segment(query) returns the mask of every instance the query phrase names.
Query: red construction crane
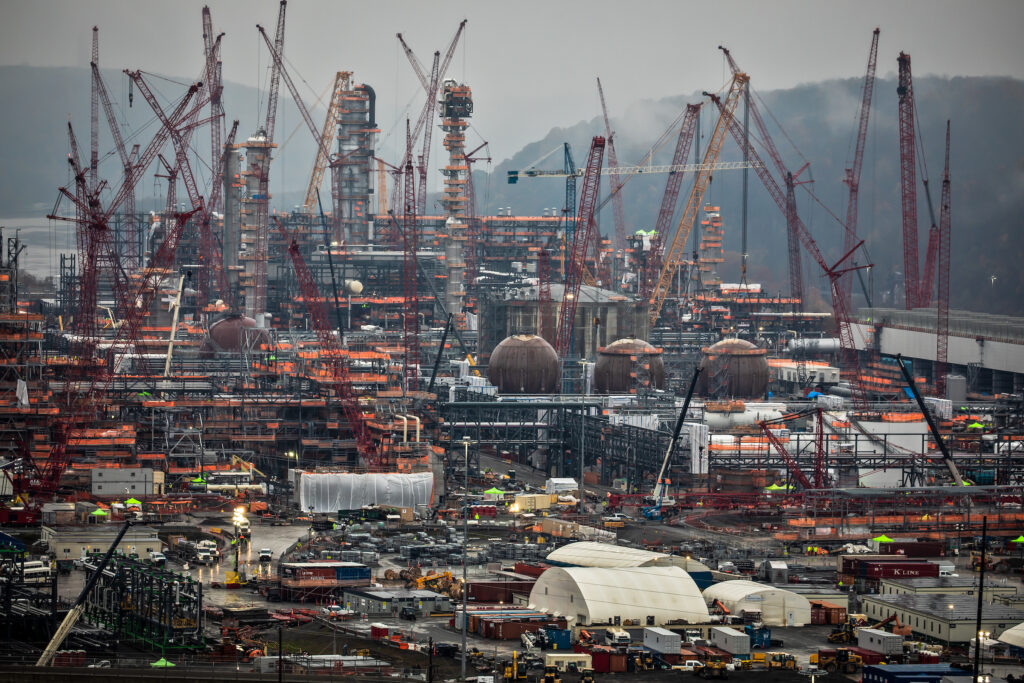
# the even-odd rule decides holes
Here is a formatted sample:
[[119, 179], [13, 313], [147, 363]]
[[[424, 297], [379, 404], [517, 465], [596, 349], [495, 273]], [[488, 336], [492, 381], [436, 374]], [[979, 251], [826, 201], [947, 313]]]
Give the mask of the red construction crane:
[[291, 259], [313, 329], [320, 343], [322, 355], [325, 359], [334, 379], [334, 387], [356, 442], [358, 450], [371, 471], [379, 470], [382, 464], [379, 453], [359, 409], [357, 398], [351, 387], [345, 356], [338, 337], [331, 329], [326, 302], [320, 293], [319, 289], [301, 254], [299, 245], [275, 215], [274, 219], [279, 233], [289, 245], [287, 250]]
[[[416, 181], [412, 161], [412, 143], [410, 125], [407, 118], [406, 125], [406, 164], [404, 170], [403, 243], [403, 320], [406, 391], [412, 391], [417, 389], [418, 370], [420, 361], [419, 346], [419, 306], [417, 280], [417, 258], [418, 242], [416, 193]], [[433, 77], [437, 76], [435, 69]]]
[[778, 438], [765, 422], [760, 422], [759, 425], [769, 442], [779, 454], [783, 460], [792, 476], [804, 490], [810, 490], [815, 488], [804, 472], [800, 468], [798, 464]]
[[576, 309], [581, 289], [586, 251], [592, 230], [593, 215], [600, 182], [601, 168], [606, 140], [600, 136], [595, 136], [592, 141], [583, 179], [579, 209], [577, 215], [577, 228], [574, 232], [572, 246], [569, 253], [562, 299], [555, 335], [555, 349], [560, 360], [564, 360], [569, 353]]
[[234, 308], [233, 293], [228, 285], [227, 275], [224, 271], [223, 258], [214, 238], [212, 227], [212, 215], [219, 207], [223, 176], [224, 153], [221, 136], [224, 114], [222, 102], [221, 62], [219, 58], [219, 51], [223, 33], [214, 36], [211, 13], [208, 5], [202, 8], [202, 21], [205, 62], [204, 75], [210, 106], [210, 153], [211, 187], [205, 207], [199, 218], [200, 246], [200, 259], [198, 296], [197, 303], [201, 309], [209, 300], [212, 278], [216, 276], [221, 296], [230, 309]]
[[917, 216], [915, 137], [915, 110], [910, 56], [902, 51], [898, 58], [898, 115], [903, 239], [904, 256], [905, 306], [908, 311], [918, 306], [918, 292], [919, 284]]
[[[417, 169], [419, 177], [418, 202], [416, 206], [417, 214], [422, 216], [426, 214], [427, 184], [428, 167], [432, 134], [434, 127], [431, 123], [439, 100], [435, 97], [427, 97], [425, 111], [425, 122], [422, 152], [419, 157]], [[435, 51], [432, 65], [430, 85], [428, 92], [435, 92], [440, 86], [440, 74], [439, 67], [440, 53]], [[411, 156], [411, 146], [406, 153]]]
[[937, 324], [935, 384], [937, 397], [946, 397], [946, 375], [948, 371], [948, 364], [947, 360], [948, 346], [951, 240], [951, 193], [949, 169], [950, 139], [950, 123], [947, 119], [944, 169], [941, 193], [938, 250]]
[[[610, 176], [610, 191], [612, 196], [615, 236], [613, 250], [624, 250], [626, 246], [626, 237], [627, 231], [624, 213], [623, 200], [621, 191], [622, 181], [617, 173]], [[618, 169], [618, 163], [614, 143], [614, 133], [610, 126], [603, 89], [599, 76], [597, 83], [605, 128], [607, 156], [607, 167], [612, 170]]]
[[[869, 265], [857, 266], [842, 266], [863, 242], [859, 242], [831, 266], [826, 262], [818, 246], [801, 220], [797, 216], [794, 225], [798, 238], [805, 248], [829, 279], [833, 310], [840, 342], [842, 367], [850, 378], [855, 405], [863, 408], [866, 404], [866, 398], [861, 382], [860, 366], [848, 307], [840, 294], [838, 286], [842, 276], [854, 270], [870, 267]], [[752, 166], [778, 207], [785, 213], [787, 201], [786, 195], [762, 161], [754, 146], [750, 144], [748, 151]], [[717, 96], [711, 95], [712, 100], [727, 120], [729, 129], [738, 144], [743, 146], [744, 134], [742, 126]]]
[[825, 447], [825, 430], [824, 411], [820, 408], [813, 408], [802, 412], [789, 414], [783, 417], [782, 421], [786, 422], [813, 415], [815, 419], [814, 446], [814, 461], [813, 484], [771, 428], [768, 422], [762, 421], [758, 425], [767, 438], [772, 447], [779, 453], [792, 476], [804, 490], [815, 489], [832, 488], [832, 482], [827, 469], [827, 451]]
[[553, 341], [553, 329], [554, 325], [551, 290], [550, 288], [551, 280], [550, 254], [547, 248], [542, 248], [538, 254], [538, 290], [539, 324], [538, 335], [550, 343]]
[[[849, 251], [857, 240], [859, 182], [862, 168], [875, 77], [880, 29], [876, 28], [873, 32], [863, 87], [858, 123], [857, 135], [852, 166], [845, 170], [844, 182], [848, 186], [849, 194], [843, 247], [843, 251]], [[852, 284], [852, 278], [847, 277], [840, 282], [840, 292], [849, 307]]]
[[[91, 129], [90, 146], [90, 158], [89, 173], [90, 189], [95, 191], [100, 181], [98, 171], [98, 139], [99, 135], [98, 128], [98, 83], [93, 79], [91, 91], [90, 124]], [[92, 41], [91, 64], [98, 66], [99, 48], [98, 27], [94, 26], [92, 30]]]
[[[639, 292], [642, 300], [648, 300], [653, 292], [656, 278], [661, 269], [664, 247], [678, 200], [678, 196], [681, 189], [684, 173], [679, 170], [673, 170], [668, 173], [665, 188], [655, 228], [655, 234], [650, 245], [647, 261], [639, 276]], [[685, 112], [676, 143], [671, 164], [674, 167], [683, 165], [688, 157], [692, 144], [702, 104], [687, 104]]]
[[[787, 185], [787, 194], [793, 196], [793, 201], [787, 201], [780, 208], [787, 221], [787, 240], [789, 263], [790, 295], [800, 299], [804, 298], [799, 240], [796, 236], [798, 217], [793, 188], [789, 186], [800, 173], [792, 174], [784, 163], [757, 106], [755, 99], [751, 95], [749, 80], [745, 86], [747, 90], [745, 103], [767, 153], [774, 165], [778, 174]], [[724, 54], [734, 75], [741, 72], [728, 49], [720, 45], [719, 48]], [[745, 135], [738, 142], [741, 148], [750, 147], [749, 136]]]

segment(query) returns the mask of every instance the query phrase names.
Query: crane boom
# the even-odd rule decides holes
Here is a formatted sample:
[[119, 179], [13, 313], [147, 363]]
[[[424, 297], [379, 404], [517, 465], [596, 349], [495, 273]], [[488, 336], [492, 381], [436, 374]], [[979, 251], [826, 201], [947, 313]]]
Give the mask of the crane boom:
[[653, 496], [656, 502], [656, 507], [660, 514], [664, 491], [663, 481], [666, 469], [676, 446], [699, 376], [703, 368], [698, 366], [695, 370], [680, 412], [675, 425], [653, 492]]
[[[615, 173], [610, 180], [614, 221], [615, 236], [614, 249], [621, 250], [625, 248], [626, 236], [627, 231], [621, 189], [622, 182]], [[605, 128], [607, 142], [606, 146], [608, 159], [607, 168], [612, 169], [618, 169], [618, 162], [614, 144], [614, 134], [610, 127], [603, 88], [599, 77], [597, 77], [597, 84]]]
[[939, 228], [937, 303], [936, 372], [935, 385], [938, 397], [946, 397], [946, 374], [948, 370], [947, 356], [948, 349], [949, 309], [951, 229], [951, 192], [949, 172], [950, 138], [950, 123], [947, 119], [944, 171], [941, 192]]
[[804, 490], [810, 490], [814, 488], [811, 482], [785, 447], [777, 437], [769, 428], [766, 422], [761, 421], [759, 425], [769, 442], [780, 455], [790, 472]]
[[902, 220], [904, 259], [905, 305], [908, 311], [918, 306], [918, 292], [919, 282], [916, 177], [915, 142], [915, 110], [910, 55], [902, 51], [898, 58], [898, 111]]
[[566, 277], [555, 335], [555, 349], [560, 360], [564, 360], [569, 350], [576, 310], [582, 283], [586, 250], [592, 229], [593, 218], [600, 178], [599, 171], [602, 163], [606, 139], [600, 136], [594, 136], [586, 165], [577, 219], [577, 227], [574, 232], [572, 245], [566, 270]]
[[653, 329], [659, 317], [677, 270], [682, 262], [686, 244], [698, 210], [712, 177], [711, 169], [716, 163], [720, 154], [728, 128], [728, 121], [736, 107], [741, 93], [748, 80], [747, 75], [741, 72], [733, 75], [727, 99], [707, 147], [701, 170], [697, 174], [693, 188], [672, 242], [666, 252], [663, 266], [652, 292], [648, 311], [650, 326]]
[[332, 95], [321, 131], [318, 138], [322, 144], [318, 145], [317, 152], [304, 201], [304, 207], [311, 211], [316, 203], [317, 197], [316, 192], [322, 182], [324, 173], [330, 159], [329, 150], [333, 142], [337, 125], [337, 118], [340, 106], [342, 92], [348, 88], [352, 72], [346, 71], [336, 72]]
[[[880, 29], [876, 28], [873, 32], [862, 94], [853, 162], [851, 168], [846, 169], [844, 181], [848, 188], [849, 194], [846, 221], [847, 230], [844, 239], [844, 251], [849, 251], [856, 241], [857, 231], [859, 187], [875, 78]], [[844, 278], [841, 283], [841, 294], [849, 306], [852, 286], [851, 278]]]
[[904, 362], [901, 354], [897, 354], [897, 362], [912, 394], [923, 414], [933, 437], [953, 480], [957, 486], [963, 486], [964, 482], [946, 443], [939, 430], [930, 411], [922, 398], [914, 380]]

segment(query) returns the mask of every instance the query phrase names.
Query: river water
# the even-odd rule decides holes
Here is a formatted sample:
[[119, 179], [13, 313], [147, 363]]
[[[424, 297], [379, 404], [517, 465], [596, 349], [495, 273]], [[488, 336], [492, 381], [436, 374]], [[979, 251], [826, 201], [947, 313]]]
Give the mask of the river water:
[[73, 223], [63, 221], [50, 221], [43, 215], [39, 216], [0, 218], [4, 238], [12, 238], [17, 234], [26, 248], [20, 256], [20, 267], [34, 276], [40, 278], [51, 276], [56, 280], [59, 276], [59, 256], [60, 252], [71, 253], [76, 252]]

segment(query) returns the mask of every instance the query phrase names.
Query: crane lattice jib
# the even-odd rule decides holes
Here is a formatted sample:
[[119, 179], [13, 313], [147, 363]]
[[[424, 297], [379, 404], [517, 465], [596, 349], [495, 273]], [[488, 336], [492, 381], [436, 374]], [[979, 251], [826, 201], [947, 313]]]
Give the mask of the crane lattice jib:
[[352, 72], [346, 71], [337, 72], [326, 116], [318, 138], [322, 143], [318, 147], [303, 206], [308, 210], [312, 210], [316, 203], [316, 193], [322, 182], [323, 176], [330, 159], [329, 149], [332, 145], [337, 127], [337, 120], [342, 94], [348, 88]]
[[[651, 244], [649, 262], [658, 261], [657, 268], [651, 267], [647, 275], [641, 283], [643, 299], [649, 298], [653, 284], [653, 276], [660, 271], [660, 258], [664, 243], [677, 203], [684, 175], [682, 171], [670, 171], [666, 180], [666, 185], [655, 228], [657, 245]], [[677, 139], [671, 166], [682, 166], [689, 155], [696, 129], [701, 104], [688, 104], [684, 116]]]
[[[859, 183], [861, 175], [876, 70], [878, 45], [880, 29], [876, 28], [873, 33], [862, 93], [856, 142], [852, 167], [846, 171], [845, 181], [848, 186], [849, 194], [846, 222], [847, 229], [844, 236], [843, 251], [849, 251], [857, 240]], [[847, 277], [841, 282], [841, 291], [845, 302], [849, 305], [853, 278]]]
[[706, 191], [711, 181], [712, 173], [711, 168], [718, 160], [728, 128], [727, 121], [736, 107], [744, 86], [748, 80], [746, 74], [738, 73], [733, 75], [732, 81], [723, 111], [729, 114], [720, 116], [707, 147], [703, 164], [695, 179], [695, 183], [672, 242], [665, 253], [664, 262], [656, 284], [653, 290], [649, 308], [649, 321], [652, 330], [656, 324], [669, 291], [677, 269], [682, 263], [691, 228]]
[[371, 466], [377, 466], [377, 452], [358, 407], [357, 399], [352, 390], [343, 351], [340, 347], [338, 338], [332, 333], [329, 321], [326, 302], [320, 293], [317, 285], [303, 258], [298, 244], [282, 225], [276, 215], [274, 219], [277, 229], [288, 245], [288, 250], [313, 328], [334, 379], [335, 387], [341, 405], [351, 428], [360, 452]]
[[[428, 96], [425, 109], [425, 123], [422, 152], [419, 158], [418, 168], [419, 178], [416, 211], [421, 216], [426, 214], [427, 188], [427, 171], [429, 163], [430, 148], [434, 126], [429, 123], [433, 120], [439, 98]], [[440, 76], [439, 65], [440, 53], [435, 51], [432, 67], [430, 92], [436, 92], [440, 85]], [[471, 175], [471, 171], [467, 165], [467, 175]]]
[[[626, 245], [626, 227], [621, 189], [622, 182], [616, 173], [610, 180], [612, 198], [615, 234], [615, 249], [624, 249]], [[605, 128], [607, 143], [607, 168], [612, 169], [618, 169], [618, 162], [614, 144], [614, 136], [610, 126], [603, 89], [600, 78], [597, 78], [597, 83]]]
[[[861, 382], [859, 363], [853, 335], [849, 310], [838, 288], [839, 279], [849, 270], [839, 268], [860, 244], [844, 254], [834, 266], [829, 265], [801, 219], [797, 216], [795, 220], [794, 227], [802, 245], [829, 279], [834, 315], [836, 321], [841, 350], [842, 368], [852, 376], [853, 397], [857, 406], [863, 406], [865, 398]], [[785, 216], [787, 208], [787, 200], [786, 195], [761, 159], [755, 147], [751, 145], [748, 150], [749, 157], [751, 164], [767, 191]], [[744, 138], [742, 126], [730, 112], [728, 119], [728, 128], [736, 142], [742, 146]], [[723, 102], [716, 96], [712, 95], [711, 99], [723, 114], [727, 111]]]
[[323, 155], [326, 159], [330, 154], [330, 138], [323, 136], [315, 124], [307, 108], [283, 63], [282, 54], [271, 42], [263, 28], [258, 25], [258, 30], [265, 41], [281, 77], [284, 81], [302, 118], [314, 139], [318, 149], [317, 155]]
[[902, 220], [904, 255], [904, 267], [906, 308], [910, 310], [917, 306], [919, 277], [917, 220], [914, 101], [910, 55], [901, 52], [898, 58], [898, 111]]
[[951, 191], [949, 171], [950, 137], [950, 124], [947, 120], [944, 173], [942, 182], [939, 224], [937, 306], [936, 371], [936, 396], [946, 397], [946, 374], [948, 367], [949, 302], [951, 229]]
[[785, 215], [787, 223], [787, 241], [790, 289], [790, 296], [803, 301], [804, 295], [802, 276], [802, 263], [799, 240], [797, 234], [796, 224], [798, 217], [795, 189], [795, 180], [793, 174], [787, 171], [786, 176], [786, 200]]
[[[402, 270], [403, 288], [403, 320], [406, 390], [415, 390], [420, 359], [419, 348], [419, 332], [417, 266], [416, 260], [418, 244], [416, 183], [411, 157], [411, 138], [408, 119], [406, 123], [407, 137], [407, 161], [404, 172], [403, 241], [403, 266]], [[433, 79], [437, 78], [437, 61], [435, 56]]]
[[770, 443], [777, 451], [793, 477], [804, 490], [810, 490], [814, 488], [805, 474], [775, 434], [771, 431], [766, 423], [762, 422], [759, 425]]
[[555, 337], [555, 348], [560, 359], [564, 359], [568, 352], [582, 282], [587, 247], [592, 229], [593, 215], [600, 182], [600, 171], [606, 142], [604, 137], [594, 136], [585, 169], [577, 220], [577, 226], [574, 232], [572, 245], [566, 270], [566, 277]]

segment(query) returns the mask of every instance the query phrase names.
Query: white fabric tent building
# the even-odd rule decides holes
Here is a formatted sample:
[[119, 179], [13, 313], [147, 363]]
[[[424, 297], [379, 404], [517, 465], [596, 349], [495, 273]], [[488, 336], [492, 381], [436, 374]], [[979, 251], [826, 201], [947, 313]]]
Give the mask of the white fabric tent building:
[[733, 614], [738, 615], [745, 611], [760, 611], [762, 622], [769, 626], [803, 626], [810, 623], [810, 604], [807, 599], [791, 591], [747, 580], [731, 580], [714, 584], [704, 590], [703, 597], [709, 605], [718, 600]]
[[709, 618], [707, 607], [698, 588], [691, 577], [680, 567], [626, 567], [622, 568], [552, 567], [543, 573], [533, 587], [530, 597], [530, 607], [565, 617], [573, 625], [581, 626], [597, 624], [625, 624], [629, 622], [644, 626], [660, 626], [671, 622], [706, 623]]
[[1024, 649], [1024, 623], [1022, 623], [1004, 631], [998, 636], [997, 640], [1016, 648]]
[[561, 566], [611, 568], [673, 566], [682, 568], [694, 579], [699, 587], [705, 587], [711, 584], [711, 572], [707, 566], [690, 558], [603, 543], [583, 541], [571, 543], [556, 549], [545, 558], [548, 563]]

